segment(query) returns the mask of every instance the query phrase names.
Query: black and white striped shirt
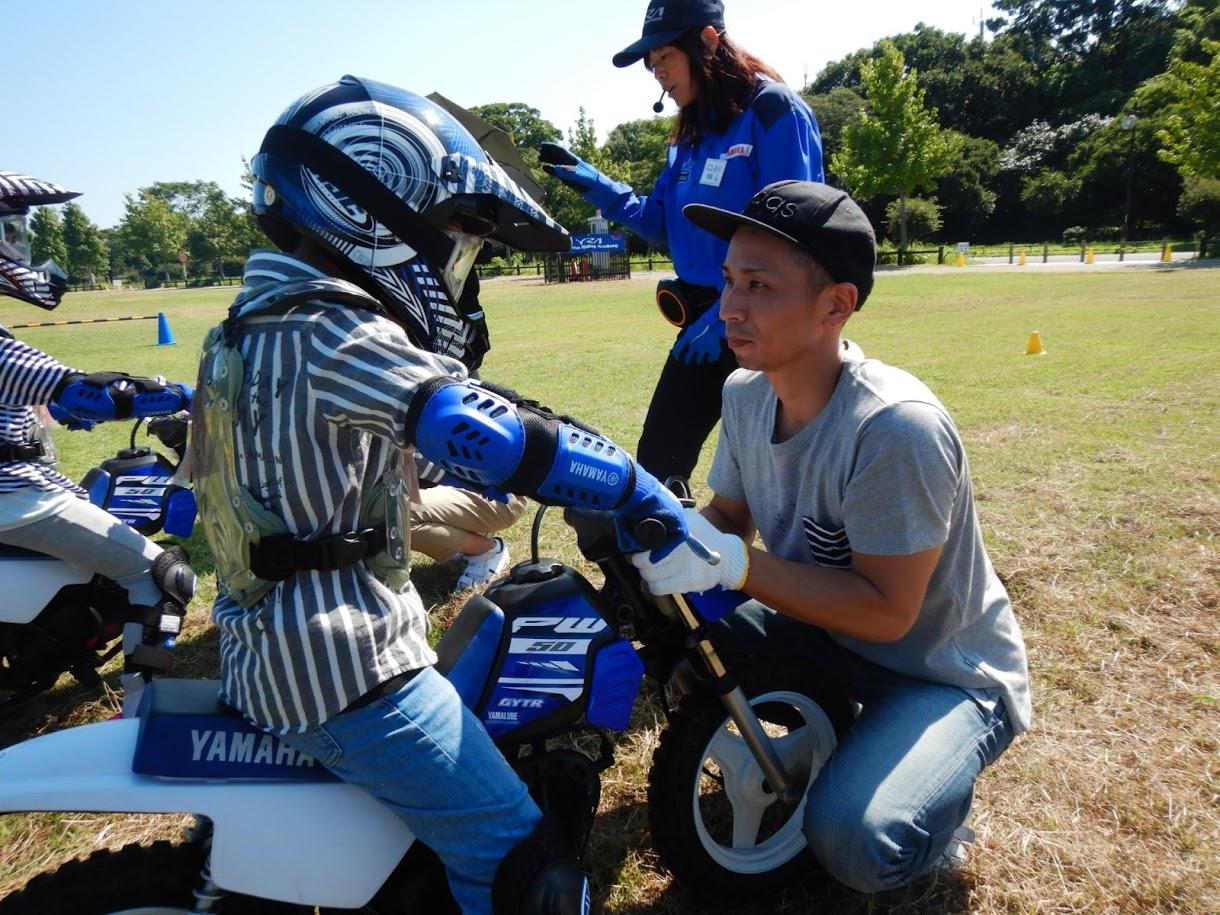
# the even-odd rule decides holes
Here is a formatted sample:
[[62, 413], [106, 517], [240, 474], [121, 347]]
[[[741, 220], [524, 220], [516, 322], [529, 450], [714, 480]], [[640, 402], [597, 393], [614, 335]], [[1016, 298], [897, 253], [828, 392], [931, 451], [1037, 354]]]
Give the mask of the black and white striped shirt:
[[[0, 443], [21, 445], [31, 441], [37, 423], [32, 406], [50, 404], [56, 386], [63, 377], [76, 371], [64, 365], [45, 353], [4, 334], [0, 334]], [[46, 492], [70, 491], [84, 498], [84, 491], [50, 466], [36, 461], [0, 461], [0, 494], [31, 486]]]
[[[403, 460], [405, 417], [418, 384], [440, 373], [466, 377], [461, 362], [415, 349], [397, 323], [349, 306], [313, 301], [280, 314], [245, 316], [239, 343], [245, 370], [235, 433], [237, 479], [302, 540], [356, 530], [364, 492]], [[321, 723], [381, 682], [401, 672], [432, 664], [436, 658], [426, 642], [427, 614], [413, 584], [395, 593], [359, 562], [340, 570], [299, 572], [281, 583], [249, 610], [223, 595], [214, 604], [214, 619], [219, 629], [224, 699], [259, 725], [285, 733]], [[323, 276], [311, 266], [288, 255], [257, 251], [248, 261], [244, 278], [246, 289]]]

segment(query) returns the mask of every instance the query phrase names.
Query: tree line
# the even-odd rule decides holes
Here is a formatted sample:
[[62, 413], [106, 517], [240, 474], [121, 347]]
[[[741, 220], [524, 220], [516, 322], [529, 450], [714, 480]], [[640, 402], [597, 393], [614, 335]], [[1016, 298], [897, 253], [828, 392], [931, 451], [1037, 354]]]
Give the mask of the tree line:
[[[919, 25], [826, 65], [802, 91], [820, 123], [828, 182], [847, 188], [862, 204], [880, 233], [902, 249], [914, 243], [1133, 239], [1220, 231], [1220, 0], [994, 0], [997, 15], [974, 37]], [[121, 279], [154, 284], [165, 280], [236, 275], [250, 248], [268, 244], [249, 212], [248, 199], [226, 196], [214, 182], [158, 182], [126, 196], [124, 217], [114, 229], [96, 229], [74, 203], [38, 209], [33, 220], [37, 258], [52, 257], [79, 283]], [[586, 232], [592, 209], [578, 194], [541, 171], [536, 152], [541, 141], [566, 141], [575, 153], [613, 177], [647, 194], [664, 164], [673, 121], [665, 116], [616, 125], [601, 144], [584, 108], [566, 135], [524, 101], [475, 106], [472, 111], [509, 134], [544, 191], [543, 206], [573, 233]], [[633, 251], [646, 251], [646, 242], [631, 238]], [[501, 250], [502, 257], [518, 260], [529, 256]]]

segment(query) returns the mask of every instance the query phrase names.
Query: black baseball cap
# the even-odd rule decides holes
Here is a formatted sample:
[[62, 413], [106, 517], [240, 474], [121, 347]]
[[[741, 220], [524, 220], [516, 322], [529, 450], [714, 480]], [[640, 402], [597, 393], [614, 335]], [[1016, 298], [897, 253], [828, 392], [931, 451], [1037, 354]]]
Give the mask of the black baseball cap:
[[646, 56], [648, 52], [673, 43], [677, 39], [690, 30], [710, 25], [718, 29], [724, 29], [724, 9], [722, 0], [651, 0], [646, 11], [643, 27], [642, 37], [612, 58], [613, 66], [620, 68], [627, 67]]
[[857, 310], [862, 306], [873, 286], [876, 251], [875, 233], [866, 215], [845, 191], [817, 182], [786, 180], [770, 184], [754, 195], [741, 213], [701, 204], [689, 204], [682, 209], [685, 217], [697, 226], [727, 241], [740, 226], [753, 226], [785, 240], [809, 252], [821, 263], [836, 282], [852, 283], [858, 290]]

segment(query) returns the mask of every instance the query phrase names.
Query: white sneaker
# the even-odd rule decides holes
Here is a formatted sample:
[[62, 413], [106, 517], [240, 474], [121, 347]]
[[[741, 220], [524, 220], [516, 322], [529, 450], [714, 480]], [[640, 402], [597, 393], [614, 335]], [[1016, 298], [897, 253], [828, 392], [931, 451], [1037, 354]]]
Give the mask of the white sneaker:
[[494, 541], [494, 546], [486, 552], [470, 557], [466, 567], [458, 579], [456, 587], [461, 590], [481, 585], [491, 581], [496, 577], [508, 566], [510, 559], [509, 552], [503, 540], [497, 537]]
[[964, 823], [958, 827], [941, 857], [939, 864], [939, 869], [945, 871], [954, 871], [962, 869], [967, 862], [970, 846], [975, 842], [976, 834], [972, 828]]

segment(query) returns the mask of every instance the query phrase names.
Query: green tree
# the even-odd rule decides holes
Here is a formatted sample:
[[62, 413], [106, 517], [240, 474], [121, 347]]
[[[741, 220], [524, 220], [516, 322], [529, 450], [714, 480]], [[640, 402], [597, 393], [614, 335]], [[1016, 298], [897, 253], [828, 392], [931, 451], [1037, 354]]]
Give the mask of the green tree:
[[66, 251], [65, 269], [74, 282], [96, 282], [98, 276], [105, 276], [109, 271], [109, 252], [106, 244], [98, 229], [75, 202], [69, 201], [63, 206], [63, 235]]
[[840, 148], [840, 138], [844, 126], [856, 119], [868, 103], [853, 89], [842, 86], [837, 86], [824, 93], [806, 94], [804, 97], [815, 114], [821, 134], [822, 148], [822, 158], [827, 170], [826, 178], [829, 183], [836, 184], [840, 183], [830, 171], [829, 164], [833, 156]]
[[528, 161], [528, 154], [531, 150], [536, 154], [538, 146], [543, 142], [561, 140], [562, 132], [543, 117], [537, 109], [520, 102], [508, 103], [492, 103], [470, 108], [472, 112], [492, 125], [505, 131], [517, 148]]
[[244, 257], [248, 254], [246, 222], [244, 216], [245, 202], [239, 199], [230, 198], [221, 191], [218, 186], [212, 185], [197, 217], [191, 220], [187, 236], [186, 247], [199, 272], [214, 270], [220, 277], [225, 275], [224, 262], [226, 258]]
[[980, 236], [995, 210], [998, 196], [995, 186], [1000, 167], [1000, 147], [989, 139], [958, 134], [955, 141], [958, 152], [952, 169], [937, 181], [935, 195], [942, 208], [943, 231], [949, 239], [970, 240]]
[[[926, 91], [926, 104], [937, 108], [942, 127], [1003, 143], [1038, 114], [1043, 105], [1043, 74], [1021, 54], [1022, 43], [1003, 36], [991, 41], [945, 32], [919, 23], [913, 31], [888, 39], [902, 52], [907, 65], [920, 73], [920, 86]], [[864, 61], [880, 59], [882, 41], [869, 49], [863, 49], [826, 66], [806, 89], [807, 98], [827, 95], [837, 89], [860, 89], [859, 67]]]
[[1073, 120], [1087, 113], [1108, 113], [1117, 110], [1141, 83], [1163, 69], [1165, 58], [1173, 39], [1175, 16], [1171, 0], [995, 0], [993, 6], [1002, 15], [988, 24], [1022, 49], [1024, 56], [1043, 74], [1048, 98], [1042, 114], [1053, 123]]
[[654, 117], [626, 122], [615, 127], [609, 134], [601, 152], [610, 173], [631, 186], [640, 194], [648, 194], [665, 166], [672, 129], [672, 119], [665, 117]]
[[[1051, 169], [1045, 169], [1024, 178], [1020, 189], [1020, 200], [1030, 212], [1043, 217], [1047, 224], [1057, 223], [1060, 227], [1072, 209], [1070, 205], [1081, 191], [1079, 183], [1063, 172]], [[1072, 212], [1073, 218], [1078, 214]]]
[[1178, 207], [1178, 211], [1182, 218], [1197, 228], [1203, 236], [1202, 247], [1206, 249], [1210, 240], [1220, 233], [1220, 179], [1193, 176], [1186, 179]]
[[1163, 144], [1162, 157], [1176, 165], [1184, 176], [1220, 178], [1220, 41], [1205, 38], [1200, 41], [1200, 52], [1208, 59], [1199, 62], [1177, 55], [1170, 62], [1168, 70], [1155, 80], [1171, 99], [1165, 125], [1157, 136]]
[[906, 199], [917, 191], [931, 188], [939, 178], [950, 170], [957, 150], [954, 135], [939, 128], [936, 110], [926, 107], [916, 71], [907, 71], [902, 54], [892, 43], [882, 41], [882, 57], [861, 64], [861, 78], [869, 105], [857, 120], [848, 124], [842, 132], [842, 148], [832, 159], [832, 169], [858, 197], [869, 198], [884, 194], [896, 196], [899, 204], [900, 248], [905, 251], [908, 242], [905, 213]]
[[165, 198], [151, 188], [141, 188], [136, 195], [125, 195], [125, 214], [118, 227], [129, 263], [148, 279], [161, 272], [168, 283], [170, 263], [177, 261], [179, 254], [184, 252], [190, 223], [188, 216], [172, 208]]
[[34, 209], [30, 222], [32, 234], [31, 245], [31, 263], [38, 265], [49, 259], [62, 267], [67, 261], [67, 250], [64, 242], [62, 221], [57, 210], [50, 206], [42, 206]]
[[911, 238], [921, 241], [931, 241], [942, 227], [941, 208], [935, 199], [913, 197], [905, 200], [905, 210], [900, 212], [899, 200], [891, 201], [886, 208], [886, 215], [890, 238], [897, 243], [900, 243], [901, 221], [905, 214], [906, 230]]

